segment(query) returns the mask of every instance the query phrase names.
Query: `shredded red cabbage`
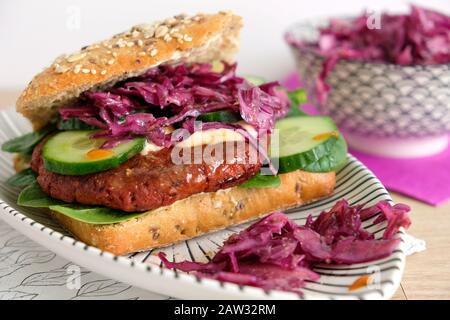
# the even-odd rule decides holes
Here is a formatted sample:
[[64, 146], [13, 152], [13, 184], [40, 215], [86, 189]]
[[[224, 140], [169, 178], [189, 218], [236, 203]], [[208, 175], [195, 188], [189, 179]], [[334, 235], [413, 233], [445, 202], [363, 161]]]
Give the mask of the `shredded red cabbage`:
[[204, 113], [221, 110], [226, 110], [239, 113], [243, 119], [260, 130], [271, 131], [274, 125], [275, 119], [282, 117], [289, 111], [289, 101], [286, 95], [276, 89], [278, 82], [267, 83], [260, 86], [254, 86], [236, 75], [236, 64], [224, 64], [222, 72], [214, 72], [210, 64], [193, 64], [165, 65], [154, 68], [139, 77], [122, 82], [103, 92], [87, 92], [83, 94], [77, 106], [64, 107], [59, 110], [62, 119], [77, 118], [103, 130], [94, 136], [107, 138], [112, 142], [106, 143], [106, 147], [114, 146], [118, 141], [132, 138], [138, 136], [145, 136], [154, 143], [160, 146], [169, 146], [171, 139], [162, 131], [163, 127], [175, 124], [183, 124], [186, 120], [193, 119]]
[[[186, 261], [176, 263], [168, 261], [164, 253], [159, 253], [160, 258], [165, 266], [187, 272], [195, 272], [197, 276], [259, 287], [267, 290], [276, 289], [297, 292], [304, 286], [305, 281], [315, 281], [319, 280], [319, 275], [313, 271], [313, 266], [318, 263], [352, 264], [371, 261], [389, 256], [398, 245], [400, 241], [394, 236], [401, 227], [408, 228], [410, 224], [408, 213], [411, 209], [404, 204], [390, 205], [387, 201], [382, 201], [372, 207], [364, 208], [360, 205], [350, 206], [346, 200], [341, 200], [336, 203], [330, 211], [320, 213], [316, 220], [309, 216], [304, 226], [298, 226], [284, 214], [280, 212], [275, 212], [259, 221], [237, 234], [233, 235], [226, 240], [218, 253], [207, 263], [201, 263]], [[376, 240], [373, 234], [362, 228], [362, 221], [375, 217], [374, 224], [387, 219], [387, 227], [384, 232], [382, 239]]]
[[366, 13], [352, 20], [331, 19], [327, 27], [320, 29], [320, 35], [317, 42], [305, 42], [289, 33], [286, 36], [286, 41], [295, 47], [302, 48], [309, 48], [326, 58], [322, 66], [322, 70], [316, 82], [316, 91], [319, 102], [324, 103], [330, 89], [325, 80], [327, 75], [340, 59], [358, 60], [390, 63], [402, 65], [419, 65], [442, 64], [450, 63], [450, 17], [444, 14], [435, 11], [412, 5], [409, 14], [401, 14], [393, 15], [385, 13], [380, 16], [380, 28], [368, 28], [368, 21], [370, 14]]
[[242, 118], [248, 123], [259, 129], [270, 130], [274, 127], [275, 120], [282, 117], [286, 114], [289, 107], [289, 100], [276, 91], [275, 87], [279, 85], [278, 82], [273, 82], [261, 85], [262, 86], [253, 86], [246, 82], [239, 86], [237, 94]]

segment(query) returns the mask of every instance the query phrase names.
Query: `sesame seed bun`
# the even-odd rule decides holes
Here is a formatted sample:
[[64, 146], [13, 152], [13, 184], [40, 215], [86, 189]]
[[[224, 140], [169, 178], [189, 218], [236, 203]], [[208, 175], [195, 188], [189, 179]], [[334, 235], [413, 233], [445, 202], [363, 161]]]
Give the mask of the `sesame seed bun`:
[[140, 75], [149, 69], [164, 63], [191, 62], [210, 62], [214, 60], [220, 60], [231, 61], [234, 54], [238, 49], [239, 32], [242, 25], [242, 18], [229, 12], [221, 12], [217, 14], [200, 14], [190, 17], [182, 15], [173, 17], [160, 22], [138, 25], [125, 32], [116, 35], [109, 39], [88, 46], [75, 53], [58, 57], [52, 65], [34, 77], [17, 101], [15, 109], [30, 120], [35, 130], [41, 128], [54, 118], [59, 107], [68, 105], [78, 98], [81, 93], [90, 90], [100, 90], [127, 78]]

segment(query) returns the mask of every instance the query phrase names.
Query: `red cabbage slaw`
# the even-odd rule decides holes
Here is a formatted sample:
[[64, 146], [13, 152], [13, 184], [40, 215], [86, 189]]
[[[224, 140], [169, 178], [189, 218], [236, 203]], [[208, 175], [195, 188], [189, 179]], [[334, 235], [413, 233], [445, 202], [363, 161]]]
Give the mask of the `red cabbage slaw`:
[[[77, 118], [86, 123], [102, 129], [95, 137], [104, 137], [109, 140], [104, 147], [111, 147], [121, 141], [133, 138], [137, 136], [146, 136], [148, 140], [159, 146], [168, 147], [172, 142], [169, 134], [164, 133], [163, 128], [170, 125], [180, 125], [205, 113], [224, 110], [239, 113], [243, 120], [254, 127], [259, 131], [269, 131], [273, 129], [275, 120], [287, 114], [290, 104], [286, 95], [276, 90], [279, 82], [272, 82], [257, 86], [253, 86], [243, 78], [236, 75], [236, 64], [229, 64], [223, 63], [223, 71], [215, 72], [210, 64], [192, 64], [162, 65], [151, 69], [141, 76], [124, 81], [103, 92], [85, 92], [76, 106], [61, 108], [59, 112], [62, 119]], [[213, 129], [227, 125], [218, 122], [209, 128]]]
[[450, 16], [428, 9], [412, 5], [409, 14], [391, 14], [383, 13], [380, 17], [380, 28], [368, 28], [368, 22], [371, 18], [371, 14], [365, 13], [358, 17], [351, 20], [335, 19], [330, 19], [328, 26], [320, 29], [319, 39], [315, 42], [306, 42], [297, 38], [291, 33], [286, 34], [286, 39], [289, 44], [298, 48], [309, 48], [325, 58], [319, 76], [316, 80], [316, 93], [319, 102], [323, 104], [330, 90], [329, 86], [325, 81], [328, 74], [340, 59], [387, 63], [402, 65], [422, 65], [445, 64], [450, 63]]
[[[400, 240], [394, 236], [401, 227], [408, 228], [411, 223], [408, 214], [410, 208], [402, 203], [393, 206], [386, 201], [382, 201], [371, 207], [365, 208], [361, 205], [350, 206], [346, 200], [340, 200], [327, 212], [323, 212], [314, 220], [310, 214], [304, 226], [299, 226], [289, 219], [287, 215], [276, 211], [237, 234], [233, 235], [226, 240], [218, 253], [207, 263], [201, 263], [188, 261], [176, 262], [169, 262], [163, 252], [158, 254], [165, 266], [187, 272], [194, 272], [198, 276], [245, 285], [257, 286], [266, 290], [276, 289], [301, 293], [300, 289], [305, 286], [305, 281], [317, 281], [321, 276], [312, 270], [315, 264], [322, 263], [348, 264], [369, 262], [389, 256], [399, 244]], [[375, 239], [374, 235], [362, 227], [362, 222], [375, 217], [374, 224], [387, 220], [387, 226], [381, 239]]]

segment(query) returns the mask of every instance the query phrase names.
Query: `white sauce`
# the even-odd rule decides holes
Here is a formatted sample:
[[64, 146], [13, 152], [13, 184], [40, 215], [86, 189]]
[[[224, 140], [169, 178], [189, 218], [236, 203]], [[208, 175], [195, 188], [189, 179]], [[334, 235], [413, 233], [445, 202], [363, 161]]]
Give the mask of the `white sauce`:
[[258, 135], [256, 130], [253, 126], [249, 124], [244, 121], [239, 121], [238, 124], [246, 130], [252, 137], [257, 138]]
[[[185, 148], [190, 148], [201, 145], [205, 145], [216, 144], [225, 142], [230, 141], [244, 141], [244, 137], [239, 133], [231, 129], [219, 128], [220, 129], [215, 129], [203, 131], [199, 131], [195, 132], [186, 139], [178, 143], [176, 147]], [[141, 152], [141, 155], [146, 155], [150, 152], [155, 152], [160, 151], [163, 147], [158, 146], [148, 141], [146, 141], [144, 148]], [[256, 138], [257, 136], [257, 132], [254, 127], [242, 121], [237, 123], [242, 126], [250, 135]]]
[[151, 152], [155, 152], [159, 151], [164, 148], [159, 146], [158, 146], [152, 143], [147, 140], [146, 141], [144, 147], [140, 154], [144, 156]]
[[178, 143], [176, 147], [184, 148], [193, 147], [201, 145], [206, 145], [222, 143], [228, 141], [243, 141], [243, 136], [237, 132], [230, 129], [221, 128], [219, 129], [215, 129], [204, 131], [199, 131], [195, 132], [186, 139]]

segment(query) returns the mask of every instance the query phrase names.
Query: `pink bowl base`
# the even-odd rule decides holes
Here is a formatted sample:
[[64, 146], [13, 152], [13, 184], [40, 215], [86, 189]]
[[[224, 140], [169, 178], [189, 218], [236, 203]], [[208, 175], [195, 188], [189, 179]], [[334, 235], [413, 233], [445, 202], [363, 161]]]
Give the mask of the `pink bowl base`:
[[449, 141], [449, 135], [447, 134], [432, 137], [414, 138], [382, 138], [366, 137], [345, 132], [344, 131], [344, 136], [350, 147], [361, 152], [373, 155], [396, 158], [417, 158], [435, 155], [443, 151], [447, 148]]

